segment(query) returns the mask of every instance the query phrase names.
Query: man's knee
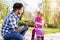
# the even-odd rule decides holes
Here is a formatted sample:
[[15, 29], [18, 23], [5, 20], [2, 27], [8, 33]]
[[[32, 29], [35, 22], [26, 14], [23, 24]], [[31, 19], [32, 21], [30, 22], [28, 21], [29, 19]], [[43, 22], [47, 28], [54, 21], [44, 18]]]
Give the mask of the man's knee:
[[23, 35], [19, 35], [18, 40], [24, 40], [24, 36]]
[[6, 38], [7, 40], [7, 38], [12, 39], [20, 40], [24, 40], [24, 36], [22, 34], [14, 32], [15, 33], [8, 34], [10, 35], [5, 36]]
[[14, 38], [13, 36], [13, 39], [20, 40], [24, 40], [24, 36], [20, 34], [17, 34], [17, 36], [16, 34]]

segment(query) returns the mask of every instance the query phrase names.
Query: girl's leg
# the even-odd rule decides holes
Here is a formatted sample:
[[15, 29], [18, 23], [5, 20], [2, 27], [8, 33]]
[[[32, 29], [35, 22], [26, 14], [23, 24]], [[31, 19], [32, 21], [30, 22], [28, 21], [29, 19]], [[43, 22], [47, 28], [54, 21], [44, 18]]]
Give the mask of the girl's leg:
[[42, 38], [42, 40], [44, 40], [44, 36], [40, 38]]
[[37, 36], [37, 40], [42, 40], [40, 36]]
[[37, 40], [44, 40], [44, 36], [40, 37], [42, 36], [37, 36]]
[[32, 36], [31, 40], [34, 40], [35, 33], [35, 29], [33, 29], [32, 32]]
[[[36, 30], [36, 32], [38, 36], [37, 35], [37, 40], [44, 40], [44, 31], [42, 30]], [[39, 37], [39, 35], [40, 35], [40, 36]]]

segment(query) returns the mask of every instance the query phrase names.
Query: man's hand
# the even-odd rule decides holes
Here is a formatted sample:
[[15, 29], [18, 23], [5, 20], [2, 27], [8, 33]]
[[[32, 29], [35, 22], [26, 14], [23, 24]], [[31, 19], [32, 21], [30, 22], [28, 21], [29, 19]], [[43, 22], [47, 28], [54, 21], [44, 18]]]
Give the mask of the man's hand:
[[32, 21], [28, 21], [27, 23], [26, 21], [26, 26], [29, 26], [33, 24], [33, 22]]
[[16, 31], [17, 32], [19, 32], [24, 29], [24, 26], [19, 27]]

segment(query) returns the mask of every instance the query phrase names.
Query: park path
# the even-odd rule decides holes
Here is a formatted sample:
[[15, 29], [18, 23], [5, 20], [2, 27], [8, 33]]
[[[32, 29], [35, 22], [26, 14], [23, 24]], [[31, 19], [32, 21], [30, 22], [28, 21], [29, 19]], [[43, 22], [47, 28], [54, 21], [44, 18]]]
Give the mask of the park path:
[[[44, 40], [60, 40], [60, 33], [53, 33], [55, 34], [51, 34], [45, 35], [45, 36]], [[27, 40], [31, 40], [31, 33], [27, 32], [25, 36], [27, 37], [25, 37], [26, 39]]]
[[[60, 33], [53, 33], [55, 34], [51, 34], [45, 35], [45, 36], [44, 40], [60, 40]], [[31, 40], [31, 33], [27, 32], [25, 35], [25, 40]], [[4, 40], [3, 39], [1, 35], [1, 32], [0, 34], [0, 40]]]

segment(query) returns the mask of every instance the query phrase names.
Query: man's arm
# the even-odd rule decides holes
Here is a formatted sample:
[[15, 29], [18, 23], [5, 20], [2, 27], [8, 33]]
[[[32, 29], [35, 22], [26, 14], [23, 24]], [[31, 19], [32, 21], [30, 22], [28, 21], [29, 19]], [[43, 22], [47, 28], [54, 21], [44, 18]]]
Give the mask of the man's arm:
[[16, 31], [17, 32], [19, 32], [24, 29], [24, 26], [19, 27]]
[[24, 26], [18, 28], [18, 25], [16, 23], [16, 19], [14, 18], [9, 18], [9, 22], [10, 20], [9, 24], [11, 27], [10, 28], [14, 30], [12, 31], [20, 32], [23, 28], [24, 30]]

